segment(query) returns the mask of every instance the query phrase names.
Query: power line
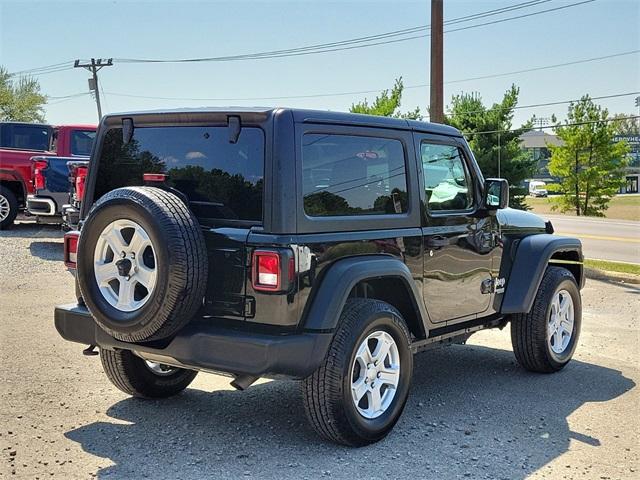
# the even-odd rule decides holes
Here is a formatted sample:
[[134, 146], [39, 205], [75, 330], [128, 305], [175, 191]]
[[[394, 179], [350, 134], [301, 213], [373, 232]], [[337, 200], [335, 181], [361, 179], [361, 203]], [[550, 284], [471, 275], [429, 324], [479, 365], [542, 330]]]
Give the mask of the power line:
[[[278, 50], [249, 54], [247, 56], [254, 56], [279, 53], [289, 53], [358, 43], [384, 38], [390, 38], [426, 30], [430, 29], [430, 25], [420, 25], [418, 26], [372, 35], [360, 37], [339, 41], [283, 50]], [[444, 22], [447, 24], [456, 24], [471, 21], [520, 9], [527, 8], [550, 2], [551, 0], [535, 0], [520, 3], [508, 6], [455, 18]], [[31, 74], [36, 75], [41, 75], [65, 70], [73, 68], [73, 60], [10, 73], [11, 76]], [[167, 62], [147, 59], [140, 59], [146, 63]], [[125, 62], [129, 62], [137, 59], [116, 59]], [[236, 55], [236, 57], [243, 57], [243, 55]], [[188, 61], [192, 59], [183, 59], [183, 61]]]
[[445, 31], [445, 33], [449, 33], [459, 31], [500, 23], [511, 20], [525, 18], [537, 15], [544, 13], [548, 13], [585, 4], [594, 2], [597, 0], [583, 0], [585, 1], [578, 2], [549, 9], [531, 13], [526, 14], [522, 14], [518, 16], [505, 19], [492, 21], [474, 25]]
[[[543, 103], [523, 105], [511, 107], [496, 107], [500, 110], [513, 110], [520, 109], [533, 108], [566, 104], [571, 103], [577, 102], [581, 99], [574, 99], [570, 100], [556, 101]], [[600, 96], [588, 97], [592, 100], [598, 100], [616, 98], [627, 96], [636, 95], [640, 92], [631, 92], [627, 93], [624, 93]], [[481, 110], [458, 112], [461, 114], [467, 114], [482, 113], [489, 110], [493, 108], [489, 108], [485, 110]]]
[[38, 75], [46, 73], [51, 73], [72, 68], [73, 61], [69, 61], [65, 62], [61, 62], [40, 67], [9, 73], [10, 77], [16, 76], [27, 75]]
[[[158, 100], [197, 101], [213, 101], [217, 102], [230, 101], [284, 100], [353, 95], [359, 95], [373, 93], [380, 93], [383, 89], [378, 89], [374, 90], [368, 90], [337, 92], [287, 96], [256, 97], [212, 98], [176, 97], [152, 96], [140, 95], [112, 92], [106, 92], [112, 95], [117, 96]], [[608, 59], [640, 53], [640, 49], [627, 52], [617, 53], [609, 55], [538, 67], [522, 70], [500, 73], [478, 77], [474, 77], [452, 80], [444, 82], [446, 84], [452, 84], [478, 80], [512, 75], [562, 67]], [[428, 87], [428, 83], [403, 86], [406, 89], [412, 89]]]
[[[599, 123], [606, 123], [618, 121], [638, 119], [640, 115], [633, 116], [614, 118], [609, 118], [601, 120], [578, 122], [568, 123], [553, 125], [546, 126], [536, 127], [536, 129], [554, 129], [560, 127], [579, 126], [583, 125], [587, 125]], [[474, 132], [461, 132], [465, 135], [471, 135], [490, 134], [501, 133], [516, 132], [526, 130], [521, 127], [519, 128], [497, 130]]]
[[[211, 57], [172, 59], [116, 58], [114, 60], [121, 63], [187, 63], [210, 62], [221, 62], [291, 57], [356, 49], [401, 42], [426, 37], [431, 35], [427, 33], [388, 40], [370, 42], [382, 38], [397, 36], [403, 31], [395, 31], [368, 37], [364, 37], [325, 44], [319, 44], [291, 49], [260, 52], [238, 55]], [[594, 2], [596, 0], [584, 0], [579, 2], [531, 13], [459, 28], [445, 31], [445, 33], [465, 30], [482, 26], [504, 22], [560, 10]], [[403, 30], [406, 34], [428, 29], [428, 24]], [[513, 11], [516, 7], [525, 8], [543, 3], [542, 1], [511, 6]], [[453, 22], [460, 23], [465, 17], [449, 20], [446, 24]], [[478, 15], [489, 12], [482, 12]], [[463, 21], [472, 21], [473, 19]]]
[[[427, 37], [430, 33], [393, 38], [413, 33], [428, 30], [430, 25], [422, 25], [368, 36], [321, 44], [282, 50], [276, 50], [238, 55], [184, 59], [157, 59], [115, 58], [115, 62], [126, 63], [176, 63], [219, 62], [279, 58], [335, 52], [402, 42]], [[452, 19], [444, 22], [447, 26], [476, 20], [490, 16], [499, 15], [512, 11], [537, 6], [553, 0], [534, 0]], [[585, 0], [553, 8], [464, 27], [446, 30], [445, 34], [504, 22], [569, 8], [596, 1], [597, 0]], [[13, 76], [26, 74], [37, 76], [50, 74], [72, 69], [74, 64], [70, 61], [11, 73], [8, 75]], [[372, 41], [379, 39], [388, 39], [383, 41]]]
[[90, 95], [90, 92], [82, 92], [80, 93], [79, 93], [62, 97], [48, 97], [48, 99], [53, 99], [55, 100], [51, 102], [47, 102], [46, 106], [50, 106], [55, 105], [69, 101], [74, 99], [77, 98]]
[[581, 60], [550, 65], [502, 73], [475, 77], [447, 82], [448, 83], [457, 83], [493, 78], [537, 71], [555, 68], [590, 62], [612, 58], [635, 54], [640, 52], [640, 50], [634, 50], [626, 52]]
[[60, 96], [47, 96], [48, 101], [49, 100], [56, 100], [67, 99], [81, 96], [90, 94], [88, 93], [90, 92], [78, 92], [78, 93]]

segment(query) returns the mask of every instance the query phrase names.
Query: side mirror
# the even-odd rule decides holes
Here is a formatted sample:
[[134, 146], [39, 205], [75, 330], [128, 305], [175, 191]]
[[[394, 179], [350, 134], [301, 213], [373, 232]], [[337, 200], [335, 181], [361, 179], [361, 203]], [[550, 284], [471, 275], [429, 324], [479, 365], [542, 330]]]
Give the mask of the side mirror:
[[507, 207], [509, 202], [509, 185], [507, 180], [498, 178], [485, 179], [485, 208], [488, 210], [492, 210], [503, 209]]

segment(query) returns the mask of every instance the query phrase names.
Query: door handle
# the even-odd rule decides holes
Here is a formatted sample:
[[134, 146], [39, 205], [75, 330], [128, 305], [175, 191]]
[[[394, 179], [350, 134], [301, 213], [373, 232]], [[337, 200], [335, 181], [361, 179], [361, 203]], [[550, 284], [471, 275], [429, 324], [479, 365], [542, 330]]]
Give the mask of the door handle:
[[449, 239], [445, 237], [438, 235], [434, 236], [431, 236], [427, 238], [426, 245], [431, 248], [441, 248], [449, 245]]

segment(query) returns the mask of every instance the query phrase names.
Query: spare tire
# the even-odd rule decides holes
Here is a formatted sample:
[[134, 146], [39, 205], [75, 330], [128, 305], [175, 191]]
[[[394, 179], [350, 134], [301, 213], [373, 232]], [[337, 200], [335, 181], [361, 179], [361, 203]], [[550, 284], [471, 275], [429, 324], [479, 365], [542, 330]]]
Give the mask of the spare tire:
[[149, 187], [127, 187], [111, 191], [97, 201], [83, 224], [78, 246], [77, 269], [78, 282], [83, 299], [96, 322], [102, 329], [117, 339], [128, 342], [150, 341], [170, 337], [187, 324], [202, 304], [206, 286], [208, 267], [206, 250], [202, 231], [194, 215], [179, 197], [165, 190]]

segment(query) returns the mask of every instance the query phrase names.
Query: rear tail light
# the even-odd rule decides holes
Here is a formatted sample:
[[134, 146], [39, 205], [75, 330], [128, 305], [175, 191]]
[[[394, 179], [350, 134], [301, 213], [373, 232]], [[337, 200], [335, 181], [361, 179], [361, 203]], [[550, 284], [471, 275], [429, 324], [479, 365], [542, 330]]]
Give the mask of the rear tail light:
[[86, 179], [88, 171], [88, 167], [78, 167], [75, 173], [76, 177], [75, 178], [75, 187], [76, 197], [78, 201], [82, 201], [84, 195]]
[[77, 255], [77, 250], [80, 231], [71, 231], [64, 234], [64, 262], [65, 266], [72, 269], [76, 269]]
[[290, 250], [255, 250], [253, 254], [252, 269], [252, 281], [254, 290], [258, 291], [279, 292], [287, 291], [294, 281], [295, 277], [295, 267], [294, 256]]
[[166, 181], [167, 174], [155, 173], [144, 173], [143, 176], [143, 180], [146, 182], [156, 182], [161, 183]]
[[48, 162], [43, 160], [36, 160], [38, 161], [33, 161], [32, 165], [33, 177], [34, 186], [36, 190], [45, 189], [45, 182], [44, 175], [43, 171], [48, 168]]

